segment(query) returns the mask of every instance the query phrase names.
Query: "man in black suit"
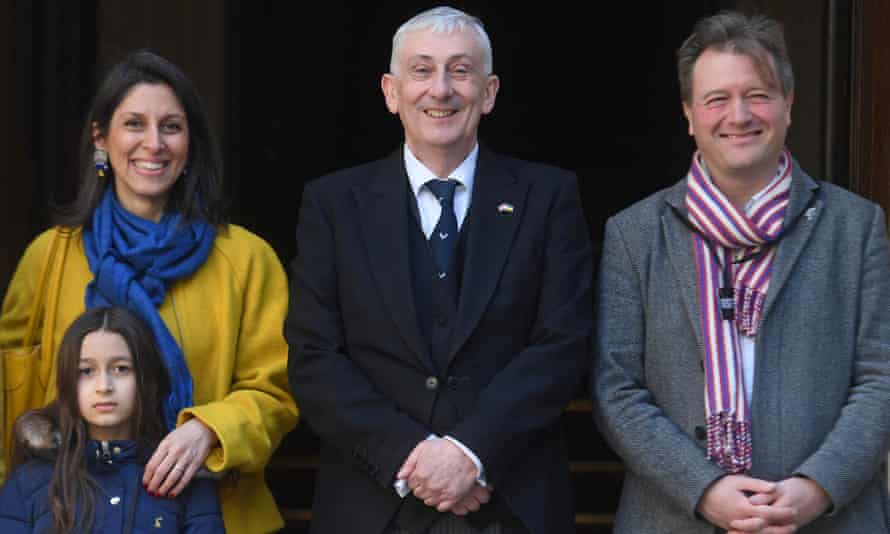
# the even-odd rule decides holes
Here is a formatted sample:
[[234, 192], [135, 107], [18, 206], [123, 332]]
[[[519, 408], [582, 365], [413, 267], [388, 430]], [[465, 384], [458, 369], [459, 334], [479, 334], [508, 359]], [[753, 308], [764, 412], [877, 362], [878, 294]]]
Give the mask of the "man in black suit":
[[322, 447], [313, 511], [312, 533], [510, 533], [557, 534], [573, 531], [573, 513], [567, 455], [559, 417], [581, 379], [592, 324], [592, 251], [573, 173], [496, 155], [477, 144], [478, 120], [493, 109], [500, 80], [493, 74], [490, 42], [479, 20], [452, 8], [436, 8], [410, 19], [394, 34], [391, 71], [381, 78], [388, 110], [399, 115], [405, 131], [405, 146], [387, 158], [323, 177], [305, 187], [297, 233], [298, 254], [294, 260], [290, 310], [285, 332], [290, 346], [289, 379], [304, 418], [321, 437]]

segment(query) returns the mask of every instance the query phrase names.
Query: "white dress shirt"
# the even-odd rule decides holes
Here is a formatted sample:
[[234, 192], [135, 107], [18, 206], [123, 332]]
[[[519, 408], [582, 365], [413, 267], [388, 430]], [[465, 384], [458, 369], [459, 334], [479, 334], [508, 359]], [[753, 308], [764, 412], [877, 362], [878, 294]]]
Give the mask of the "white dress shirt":
[[461, 228], [470, 205], [472, 194], [476, 164], [478, 157], [479, 147], [477, 143], [467, 157], [449, 176], [440, 177], [436, 175], [417, 159], [405, 144], [404, 161], [411, 188], [416, 198], [422, 231], [428, 240], [439, 219], [441, 212], [441, 207], [435, 196], [424, 184], [428, 181], [434, 179], [455, 179], [458, 183], [455, 192], [453, 204], [459, 230]]

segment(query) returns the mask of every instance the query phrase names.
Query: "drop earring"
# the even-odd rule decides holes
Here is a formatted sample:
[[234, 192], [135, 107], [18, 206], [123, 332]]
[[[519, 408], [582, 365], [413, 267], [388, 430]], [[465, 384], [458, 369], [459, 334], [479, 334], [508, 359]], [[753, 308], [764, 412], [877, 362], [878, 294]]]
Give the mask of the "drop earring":
[[105, 173], [108, 169], [108, 154], [106, 150], [100, 149], [95, 149], [94, 154], [94, 160], [97, 174], [100, 178], [105, 177]]

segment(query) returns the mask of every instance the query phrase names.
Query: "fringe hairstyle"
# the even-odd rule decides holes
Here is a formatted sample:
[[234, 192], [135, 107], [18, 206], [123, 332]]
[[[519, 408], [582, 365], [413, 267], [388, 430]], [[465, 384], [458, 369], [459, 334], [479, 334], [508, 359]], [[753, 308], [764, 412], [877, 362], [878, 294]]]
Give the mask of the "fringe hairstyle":
[[794, 88], [794, 77], [782, 26], [778, 21], [759, 14], [749, 16], [739, 12], [725, 11], [715, 15], [701, 19], [696, 24], [693, 32], [685, 41], [677, 52], [677, 66], [682, 102], [692, 102], [692, 77], [694, 66], [699, 57], [708, 49], [745, 55], [754, 61], [764, 79], [776, 83], [786, 98]]

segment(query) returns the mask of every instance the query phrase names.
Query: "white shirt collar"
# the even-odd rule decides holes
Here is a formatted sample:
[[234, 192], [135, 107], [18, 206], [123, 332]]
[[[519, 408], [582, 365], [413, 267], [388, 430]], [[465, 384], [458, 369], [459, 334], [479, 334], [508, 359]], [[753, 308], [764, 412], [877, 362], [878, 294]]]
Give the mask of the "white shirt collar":
[[782, 179], [790, 162], [783, 152], [779, 160], [779, 165], [775, 176], [766, 186], [752, 196], [745, 206], [745, 210], [746, 214], [750, 214], [751, 207], [757, 202], [759, 198], [763, 196], [766, 192], [770, 190], [776, 182]]
[[426, 182], [435, 178], [450, 178], [459, 182], [458, 189], [462, 187], [468, 191], [472, 191], [479, 150], [479, 146], [477, 142], [474, 147], [464, 161], [453, 171], [446, 177], [438, 177], [421, 162], [411, 151], [407, 144], [404, 145], [404, 161], [406, 170], [413, 193], [416, 197]]

